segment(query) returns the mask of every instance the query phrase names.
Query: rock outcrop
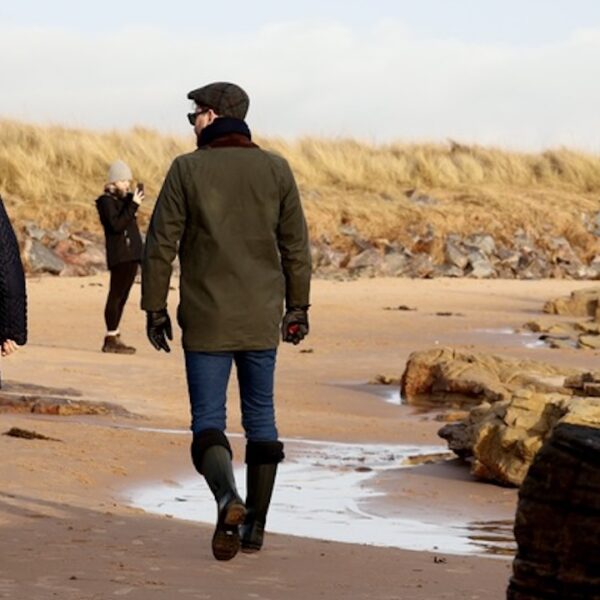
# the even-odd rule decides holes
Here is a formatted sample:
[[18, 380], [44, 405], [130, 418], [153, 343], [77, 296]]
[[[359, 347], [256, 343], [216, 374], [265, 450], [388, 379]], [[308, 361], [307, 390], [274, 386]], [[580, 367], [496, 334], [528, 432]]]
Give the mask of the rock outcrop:
[[538, 453], [519, 491], [519, 499], [514, 530], [518, 548], [507, 596], [508, 600], [559, 600], [574, 599], [589, 600], [600, 597], [600, 429], [560, 423]]
[[[590, 258], [588, 249], [585, 257], [581, 256], [565, 237], [546, 237], [534, 239], [522, 229], [500, 240], [485, 232], [463, 235], [453, 232], [441, 237], [430, 227], [424, 232], [410, 234], [410, 239], [402, 242], [384, 239], [370, 239], [362, 234], [351, 224], [345, 223], [339, 227], [339, 233], [344, 241], [341, 245], [324, 236], [313, 241], [313, 264], [316, 274], [323, 277], [350, 278], [384, 276], [399, 276], [417, 278], [452, 277], [526, 279], [551, 278], [587, 279], [600, 279], [600, 243], [597, 253]], [[425, 207], [434, 206], [438, 202], [413, 190], [410, 200]]]
[[401, 380], [401, 390], [402, 396], [408, 404], [458, 408], [477, 406], [483, 401], [494, 402], [510, 398], [513, 392], [523, 388], [532, 386], [536, 389], [545, 392], [572, 393], [563, 386], [565, 377], [578, 374], [578, 370], [558, 367], [535, 361], [511, 359], [493, 355], [470, 353], [447, 348], [411, 353]]
[[402, 378], [402, 395], [409, 404], [425, 404], [442, 407], [470, 407], [468, 415], [465, 419], [445, 425], [438, 434], [448, 442], [449, 449], [470, 463], [473, 476], [506, 485], [520, 486], [534, 457], [555, 426], [560, 422], [600, 427], [600, 372], [588, 373], [556, 367], [539, 362], [509, 359], [491, 355], [465, 353], [451, 349], [412, 353]]
[[568, 297], [562, 297], [548, 301], [544, 306], [544, 312], [556, 315], [563, 315], [583, 317], [575, 321], [563, 321], [556, 323], [551, 323], [540, 320], [534, 320], [525, 324], [523, 328], [533, 332], [540, 333], [540, 339], [544, 341], [552, 348], [562, 348], [566, 347], [600, 350], [600, 288], [591, 288], [573, 292]]
[[548, 301], [543, 307], [544, 312], [551, 314], [572, 316], [579, 317], [592, 317], [600, 322], [600, 287], [595, 287], [586, 289], [574, 291], [569, 296], [556, 298]]

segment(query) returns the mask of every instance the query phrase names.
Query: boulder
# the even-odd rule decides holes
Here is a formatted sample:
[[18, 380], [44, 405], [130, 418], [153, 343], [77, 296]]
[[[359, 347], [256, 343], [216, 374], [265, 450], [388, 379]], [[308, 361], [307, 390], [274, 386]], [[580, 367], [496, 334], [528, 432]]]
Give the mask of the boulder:
[[572, 292], [569, 297], [561, 297], [550, 300], [543, 307], [544, 312], [551, 314], [586, 317], [595, 317], [600, 307], [600, 286], [593, 288], [589, 288]]
[[444, 247], [444, 253], [445, 261], [448, 265], [456, 267], [462, 271], [466, 268], [469, 262], [467, 253], [462, 246], [459, 236], [451, 235], [446, 239]]
[[496, 244], [494, 238], [488, 234], [474, 234], [466, 238], [465, 243], [466, 248], [471, 251], [476, 251], [488, 257], [494, 254], [496, 249]]
[[36, 239], [28, 238], [25, 242], [23, 250], [23, 261], [25, 269], [29, 273], [37, 274], [48, 273], [56, 275], [60, 275], [66, 267], [65, 262], [51, 250], [45, 246], [42, 242]]
[[430, 255], [425, 253], [417, 253], [410, 259], [408, 267], [408, 274], [414, 278], [431, 278], [436, 270]]
[[389, 252], [384, 255], [380, 270], [380, 275], [395, 276], [401, 276], [405, 274], [409, 268], [410, 262], [410, 254], [403, 252]]
[[350, 260], [347, 265], [347, 269], [351, 274], [355, 274], [361, 271], [369, 269], [372, 273], [380, 270], [383, 264], [383, 258], [381, 252], [374, 248], [370, 248], [361, 252]]
[[411, 353], [401, 379], [401, 393], [407, 404], [459, 408], [476, 406], [483, 401], [494, 402], [509, 399], [514, 392], [524, 387], [529, 387], [544, 393], [556, 393], [572, 395], [573, 391], [563, 386], [565, 377], [578, 374], [577, 370], [550, 365], [535, 361], [514, 359], [491, 355], [464, 352], [450, 348], [444, 348]]
[[339, 270], [346, 258], [346, 254], [333, 248], [327, 243], [322, 241], [311, 244], [311, 254], [313, 269], [318, 269], [322, 267], [333, 267]]
[[600, 480], [600, 428], [560, 423], [537, 454], [520, 489], [514, 531], [518, 549], [513, 565], [513, 573], [506, 596], [508, 600], [590, 600], [600, 598]]
[[[458, 390], [446, 395], [446, 401], [451, 396], [466, 394], [472, 403], [468, 416], [463, 420], [445, 425], [439, 432], [440, 437], [446, 440], [450, 450], [470, 463], [472, 474], [478, 478], [506, 485], [519, 486], [523, 480], [536, 454], [555, 426], [560, 422], [596, 427], [600, 426], [600, 372], [586, 373], [577, 372], [564, 376], [567, 371], [539, 363], [503, 359], [494, 356], [458, 354], [459, 364], [449, 365], [450, 350], [437, 351], [444, 371], [444, 388]], [[420, 389], [429, 389], [435, 398], [436, 372], [423, 366], [433, 364], [429, 360], [420, 362], [419, 378], [403, 375], [403, 396], [408, 404], [415, 401], [405, 383], [421, 381]]]
[[465, 272], [471, 277], [481, 279], [494, 277], [496, 273], [494, 268], [485, 255], [480, 250], [476, 250], [469, 253], [468, 259], [470, 268]]
[[600, 350], [600, 335], [596, 334], [583, 334], [585, 335], [580, 335], [578, 339], [578, 343], [579, 347], [597, 350]]
[[76, 235], [72, 235], [67, 238], [57, 242], [52, 251], [66, 264], [66, 269], [63, 275], [91, 275], [101, 271], [106, 270], [106, 255], [104, 246], [98, 243], [94, 243]]
[[557, 423], [563, 422], [600, 428], [600, 372], [583, 373], [574, 369], [561, 368], [535, 361], [527, 361], [482, 354], [474, 354], [446, 348], [413, 353], [401, 378], [401, 393], [407, 404], [414, 404], [469, 409], [468, 417], [460, 421], [447, 424], [438, 433], [447, 442], [450, 450], [469, 462], [473, 476], [505, 485], [520, 486], [534, 457]]

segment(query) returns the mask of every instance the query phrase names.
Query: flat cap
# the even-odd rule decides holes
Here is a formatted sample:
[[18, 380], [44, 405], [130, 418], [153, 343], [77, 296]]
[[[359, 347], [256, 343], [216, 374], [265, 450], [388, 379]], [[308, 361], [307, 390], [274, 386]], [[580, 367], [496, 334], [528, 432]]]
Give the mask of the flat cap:
[[195, 102], [199, 106], [211, 108], [220, 116], [244, 119], [248, 111], [249, 105], [249, 98], [246, 92], [242, 88], [235, 84], [226, 82], [215, 82], [196, 89], [189, 92], [187, 97]]

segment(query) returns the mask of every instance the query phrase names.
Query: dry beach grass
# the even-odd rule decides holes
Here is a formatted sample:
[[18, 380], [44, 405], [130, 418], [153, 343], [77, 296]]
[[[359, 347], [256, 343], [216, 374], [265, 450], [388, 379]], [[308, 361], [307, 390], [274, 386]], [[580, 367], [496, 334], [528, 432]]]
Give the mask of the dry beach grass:
[[[450, 141], [445, 144], [370, 144], [348, 139], [304, 138], [292, 141], [257, 138], [260, 145], [286, 155], [292, 165], [302, 191], [312, 236], [324, 236], [339, 246], [352, 243], [339, 233], [340, 223], [352, 224], [365, 238], [395, 240], [406, 243], [412, 235], [431, 227], [440, 237], [449, 232], [471, 233], [485, 231], [501, 241], [511, 237], [517, 229], [523, 228], [537, 239], [563, 234], [583, 258], [594, 255], [596, 242], [586, 229], [583, 218], [600, 210], [600, 156], [562, 149], [533, 154], [511, 152], [498, 149], [463, 145]], [[145, 182], [148, 196], [153, 201], [172, 158], [193, 148], [193, 138], [170, 136], [139, 127], [126, 131], [102, 132], [0, 120], [0, 189], [16, 221], [32, 219], [42, 226], [56, 226], [68, 220], [74, 228], [98, 229], [93, 200], [101, 188], [108, 164], [119, 157], [131, 164], [135, 177]], [[436, 199], [435, 203], [416, 202], [412, 190]], [[148, 219], [153, 204], [149, 201], [142, 212], [142, 224]]]

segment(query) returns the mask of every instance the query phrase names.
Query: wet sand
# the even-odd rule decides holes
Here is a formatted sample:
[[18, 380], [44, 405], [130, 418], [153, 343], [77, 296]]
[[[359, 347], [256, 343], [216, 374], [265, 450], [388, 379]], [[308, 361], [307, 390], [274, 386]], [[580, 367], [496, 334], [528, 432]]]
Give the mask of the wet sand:
[[[139, 310], [139, 286], [135, 286], [122, 325], [123, 339], [139, 348], [132, 358], [99, 353], [107, 277], [29, 280], [31, 344], [2, 363], [3, 380], [79, 390], [84, 399], [117, 403], [140, 417], [64, 417], [0, 414], [0, 433], [16, 425], [62, 440], [55, 442], [0, 437], [0, 557], [0, 597], [13, 599], [196, 598], [457, 598], [504, 598], [511, 562], [505, 558], [418, 551], [316, 540], [271, 533], [261, 555], [236, 557], [231, 563], [216, 563], [209, 552], [212, 526], [144, 512], [128, 504], [128, 493], [137, 486], [196, 477], [189, 460], [189, 436], [174, 433], [141, 431], [137, 427], [184, 431], [188, 425], [188, 410], [181, 350], [176, 343], [171, 355], [155, 352], [145, 340], [143, 317]], [[310, 335], [303, 346], [280, 348], [277, 376], [277, 414], [281, 436], [357, 444], [441, 445], [434, 416], [389, 402], [365, 383], [378, 374], [399, 376], [411, 351], [447, 344], [583, 368], [597, 364], [599, 353], [526, 347], [531, 339], [505, 332], [538, 315], [544, 300], [591, 284], [560, 281], [521, 282], [505, 281], [375, 279], [352, 282], [315, 281]], [[384, 518], [411, 518], [430, 523], [469, 522], [475, 537], [487, 537], [487, 524], [497, 522], [502, 533], [514, 515], [516, 491], [473, 481], [466, 468], [455, 460], [438, 464], [378, 471], [369, 482], [382, 494], [366, 500], [360, 508]], [[231, 380], [228, 430], [241, 434], [235, 378]], [[243, 440], [238, 436], [231, 438], [237, 463], [243, 456]], [[418, 308], [412, 312], [383, 310], [403, 304]], [[174, 315], [176, 290], [169, 301]], [[436, 316], [440, 311], [460, 314]]]

